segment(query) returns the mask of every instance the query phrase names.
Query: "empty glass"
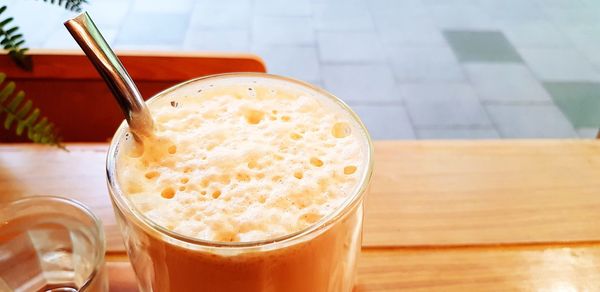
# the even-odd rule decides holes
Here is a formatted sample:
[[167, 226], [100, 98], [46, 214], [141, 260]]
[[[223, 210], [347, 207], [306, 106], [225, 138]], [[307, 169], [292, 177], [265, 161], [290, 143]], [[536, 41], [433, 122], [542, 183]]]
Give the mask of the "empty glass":
[[101, 222], [83, 205], [75, 201], [57, 197], [32, 197], [19, 200], [0, 206], [0, 291], [108, 291], [108, 284], [104, 269], [105, 240]]

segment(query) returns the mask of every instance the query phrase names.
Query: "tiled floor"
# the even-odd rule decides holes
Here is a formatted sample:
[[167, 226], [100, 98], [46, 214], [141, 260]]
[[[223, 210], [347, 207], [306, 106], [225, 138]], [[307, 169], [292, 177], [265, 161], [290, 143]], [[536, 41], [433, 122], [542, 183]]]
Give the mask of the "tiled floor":
[[[582, 0], [298, 0], [291, 1], [273, 0], [91, 0], [86, 7], [111, 44], [118, 49], [238, 51], [255, 52], [264, 58], [271, 73], [287, 75], [323, 86], [350, 104], [363, 119], [376, 139], [466, 139], [575, 137], [592, 138], [600, 124], [600, 1]], [[77, 48], [62, 26], [62, 21], [73, 14], [41, 1], [27, 0], [5, 0], [9, 5], [7, 13], [14, 16], [31, 48]], [[39, 15], [34, 22], [31, 15]]]

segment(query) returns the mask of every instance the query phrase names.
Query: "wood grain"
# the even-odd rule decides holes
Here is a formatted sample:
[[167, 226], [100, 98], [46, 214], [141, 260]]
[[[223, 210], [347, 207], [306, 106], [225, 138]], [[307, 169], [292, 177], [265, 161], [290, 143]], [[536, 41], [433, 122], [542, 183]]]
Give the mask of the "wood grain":
[[[600, 160], [600, 145], [597, 141], [567, 140], [503, 141], [420, 141], [407, 142], [379, 141], [375, 143], [375, 173], [367, 200], [364, 234], [364, 247], [405, 246], [451, 246], [512, 243], [600, 241], [600, 235]], [[89, 206], [101, 217], [107, 230], [108, 248], [112, 253], [124, 250], [116, 227], [105, 183], [104, 167], [106, 144], [71, 144], [68, 152], [33, 145], [11, 144], [0, 146], [0, 202], [23, 196], [48, 194], [66, 196], [77, 199]]]
[[583, 247], [560, 247], [494, 248], [476, 248], [404, 250], [363, 250], [358, 269], [357, 291], [538, 291], [598, 291], [600, 287], [600, 250], [597, 245]]
[[365, 244], [371, 246], [422, 245], [454, 245], [490, 243], [545, 242], [599, 240], [600, 236], [600, 166], [600, 142], [593, 140], [568, 140], [556, 141], [547, 140], [517, 141], [504, 140], [500, 141], [452, 141], [376, 142], [376, 165], [371, 191], [367, 204], [365, 226]]
[[[363, 249], [358, 266], [358, 274], [355, 291], [598, 291], [600, 287], [600, 247], [593, 245], [582, 246], [542, 246], [499, 248], [476, 247], [470, 248], [412, 249]], [[138, 291], [134, 274], [129, 262], [124, 261], [108, 262], [111, 291], [126, 292]]]
[[[42, 113], [60, 129], [65, 141], [74, 142], [106, 142], [123, 119], [123, 115], [104, 82], [81, 50], [31, 50], [29, 54], [34, 62], [34, 70], [30, 72], [18, 68], [7, 55], [0, 55], [0, 71], [7, 74], [8, 80], [16, 82], [17, 90], [24, 90], [29, 98], [34, 102], [34, 106], [42, 109]], [[257, 55], [239, 53], [155, 52], [118, 52], [120, 59], [134, 80], [143, 97], [147, 99], [159, 92], [178, 83], [191, 79], [208, 75], [232, 72], [266, 72], [265, 64]], [[0, 135], [0, 142], [28, 141], [24, 138], [11, 133]]]

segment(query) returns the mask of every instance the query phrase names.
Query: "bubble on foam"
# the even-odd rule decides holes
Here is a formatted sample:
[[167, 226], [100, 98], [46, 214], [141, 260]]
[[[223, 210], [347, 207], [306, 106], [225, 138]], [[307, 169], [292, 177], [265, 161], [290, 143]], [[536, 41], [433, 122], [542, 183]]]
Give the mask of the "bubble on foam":
[[333, 125], [332, 130], [332, 135], [337, 138], [344, 138], [350, 135], [351, 133], [351, 128], [349, 124], [345, 122], [338, 122]]
[[[282, 88], [274, 89], [254, 83], [250, 86], [206, 86], [178, 99], [171, 98], [162, 104], [151, 104], [150, 109], [157, 124], [157, 136], [163, 138], [160, 143], [133, 155], [135, 143], [127, 144], [118, 164], [119, 181], [135, 206], [152, 220], [165, 227], [185, 235], [207, 240], [226, 241], [245, 241], [269, 239], [298, 231], [319, 221], [332, 212], [355, 190], [364, 169], [365, 149], [364, 137], [350, 115], [340, 110], [337, 105], [320, 98]], [[169, 101], [176, 101], [178, 105], [175, 111]]]
[[323, 161], [318, 158], [314, 157], [313, 156], [310, 160], [310, 163], [315, 166], [318, 167], [324, 166], [323, 165]]
[[350, 165], [352, 166], [348, 166], [344, 167], [344, 174], [349, 175], [355, 173], [357, 168], [356, 166]]
[[175, 194], [175, 190], [171, 187], [166, 187], [168, 188], [164, 188], [161, 193], [161, 196], [166, 199], [171, 199], [173, 198]]

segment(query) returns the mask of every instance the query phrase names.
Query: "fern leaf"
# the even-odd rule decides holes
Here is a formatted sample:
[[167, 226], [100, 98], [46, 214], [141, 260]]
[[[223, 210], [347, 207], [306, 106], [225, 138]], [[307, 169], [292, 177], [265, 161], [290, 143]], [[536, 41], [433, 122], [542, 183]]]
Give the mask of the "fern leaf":
[[0, 72], [0, 87], [3, 87], [0, 91], [0, 119], [4, 119], [4, 127], [9, 130], [16, 122], [15, 133], [20, 136], [27, 130], [27, 137], [33, 142], [38, 143], [54, 145], [62, 149], [66, 150], [61, 143], [61, 139], [53, 123], [50, 123], [46, 117], [38, 121], [41, 114], [40, 110], [36, 107], [32, 112], [33, 104], [31, 100], [26, 100], [24, 92], [20, 90], [15, 94], [16, 86], [14, 82], [10, 82], [6, 83], [6, 75]]
[[22, 47], [25, 42], [22, 34], [18, 33], [18, 26], [14, 26], [9, 28], [10, 24], [14, 19], [13, 17], [9, 17], [5, 18], [1, 15], [6, 11], [7, 7], [8, 6], [4, 5], [0, 8], [0, 44], [3, 48], [9, 52], [9, 55], [16, 64], [20, 67], [26, 70], [31, 71], [33, 67], [33, 64], [30, 56], [25, 55], [27, 48]]
[[[9, 84], [5, 86], [1, 91], [0, 89], [0, 103], [2, 103], [14, 92], [15, 86], [14, 82], [9, 82]], [[4, 80], [4, 78], [2, 78], [2, 83]]]
[[21, 103], [23, 100], [25, 96], [24, 92], [23, 91], [19, 91], [17, 94], [8, 105], [7, 108], [10, 111], [16, 114], [17, 108]]
[[19, 121], [18, 123], [15, 131], [18, 136], [21, 136], [24, 130], [27, 125], [22, 121]]
[[57, 4], [55, 0], [42, 0], [45, 2], [49, 2], [52, 4], [56, 4], [63, 7], [67, 10], [78, 12], [81, 12], [82, 8], [81, 9], [81, 5], [88, 2], [87, 0], [60, 0]]
[[24, 92], [20, 91], [17, 94], [9, 104], [6, 108], [8, 112], [7, 118], [5, 120], [4, 125], [5, 129], [9, 130], [13, 122], [17, 117], [17, 108], [24, 98], [25, 96]]
[[13, 21], [15, 19], [12, 17], [10, 17], [2, 21], [0, 21], [0, 28], [4, 28], [5, 25]]
[[22, 106], [20, 110], [19, 110], [16, 115], [20, 120], [24, 119], [31, 109], [32, 105], [32, 104], [31, 100], [27, 100], [24, 106]]

